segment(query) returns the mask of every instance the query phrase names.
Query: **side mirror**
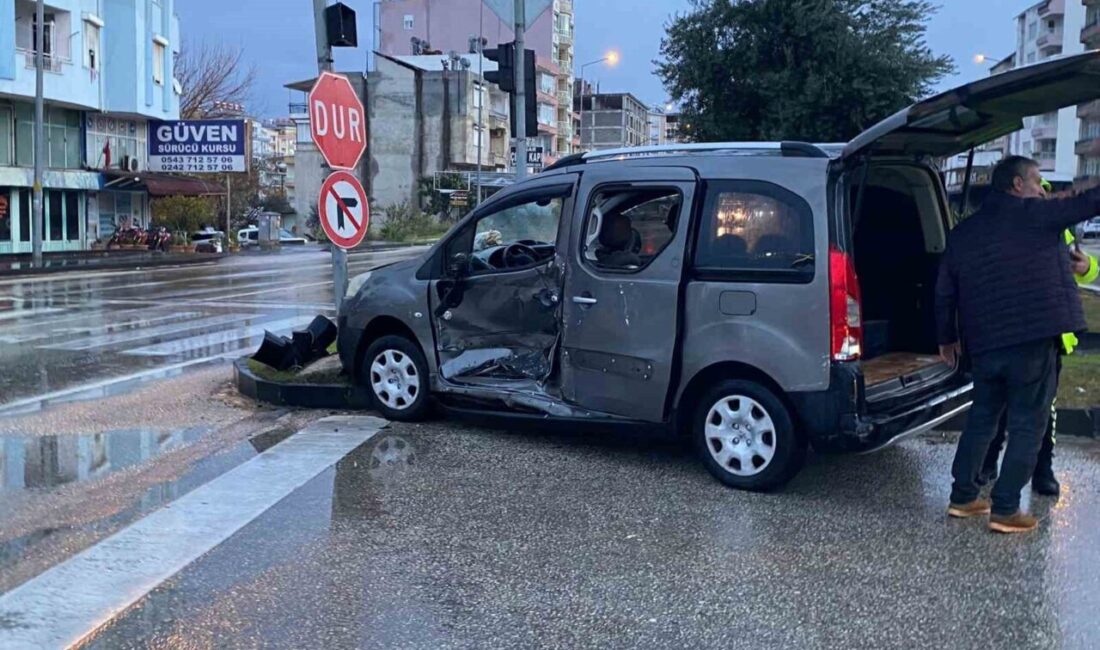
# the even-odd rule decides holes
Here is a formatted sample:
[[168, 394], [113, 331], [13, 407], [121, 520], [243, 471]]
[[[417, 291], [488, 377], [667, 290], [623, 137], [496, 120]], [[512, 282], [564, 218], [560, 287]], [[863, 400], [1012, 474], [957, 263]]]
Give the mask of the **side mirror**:
[[469, 274], [470, 266], [470, 258], [469, 254], [460, 252], [453, 255], [448, 262], [447, 269], [448, 275], [455, 278], [462, 278]]

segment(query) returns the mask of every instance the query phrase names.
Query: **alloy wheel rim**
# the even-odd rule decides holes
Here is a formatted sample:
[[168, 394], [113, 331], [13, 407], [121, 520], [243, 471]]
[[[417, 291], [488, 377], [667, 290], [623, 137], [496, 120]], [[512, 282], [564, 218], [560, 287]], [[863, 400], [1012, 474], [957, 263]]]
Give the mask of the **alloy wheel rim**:
[[706, 418], [705, 433], [707, 448], [714, 460], [726, 471], [737, 476], [746, 477], [755, 476], [767, 468], [774, 457], [777, 441], [774, 423], [768, 411], [758, 402], [744, 395], [731, 395], [718, 400], [711, 408]]

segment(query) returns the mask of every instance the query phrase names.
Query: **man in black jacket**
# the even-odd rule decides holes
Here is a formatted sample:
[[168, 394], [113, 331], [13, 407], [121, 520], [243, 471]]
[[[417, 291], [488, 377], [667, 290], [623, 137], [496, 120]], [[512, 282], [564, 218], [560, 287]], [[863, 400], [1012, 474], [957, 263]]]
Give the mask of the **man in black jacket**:
[[[1055, 392], [1055, 364], [1061, 334], [1085, 331], [1086, 325], [1063, 236], [1063, 230], [1100, 212], [1100, 190], [1091, 190], [1070, 198], [1044, 199], [1038, 164], [1029, 159], [1013, 155], [1000, 162], [993, 173], [993, 190], [980, 210], [956, 227], [950, 235], [938, 278], [936, 312], [941, 355], [950, 363], [957, 363], [963, 349], [971, 357], [974, 379], [974, 402], [952, 466], [953, 482], [948, 515], [962, 518], [990, 514], [989, 529], [1005, 533], [1033, 531], [1038, 520], [1019, 511], [1020, 493], [1031, 477]], [[1009, 439], [1000, 476], [991, 493], [992, 503], [980, 498], [976, 480], [1001, 415], [1007, 409]]]

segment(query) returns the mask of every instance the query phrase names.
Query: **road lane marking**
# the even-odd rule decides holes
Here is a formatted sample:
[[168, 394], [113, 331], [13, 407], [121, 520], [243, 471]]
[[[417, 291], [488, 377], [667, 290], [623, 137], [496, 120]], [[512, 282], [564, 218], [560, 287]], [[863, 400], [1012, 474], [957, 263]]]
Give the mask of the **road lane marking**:
[[384, 429], [388, 423], [376, 417], [326, 417], [250, 460], [7, 593], [0, 598], [0, 647], [13, 649], [64, 648], [80, 643], [178, 572], [214, 548]]
[[240, 313], [232, 313], [179, 323], [154, 327], [130, 332], [122, 332], [86, 338], [78, 338], [72, 341], [36, 346], [42, 349], [80, 351], [174, 334], [178, 334], [202, 328], [244, 324], [244, 321], [254, 321], [273, 318], [272, 316]]
[[34, 308], [18, 309], [4, 312], [0, 310], [0, 320], [8, 320], [62, 312], [68, 310], [64, 308], [50, 308], [44, 307], [42, 308]]
[[130, 349], [124, 350], [122, 354], [141, 356], [168, 356], [202, 348], [260, 336], [266, 331], [270, 331], [274, 333], [283, 333], [300, 327], [304, 328], [312, 321], [312, 317], [297, 317], [268, 322], [244, 328], [206, 334]]

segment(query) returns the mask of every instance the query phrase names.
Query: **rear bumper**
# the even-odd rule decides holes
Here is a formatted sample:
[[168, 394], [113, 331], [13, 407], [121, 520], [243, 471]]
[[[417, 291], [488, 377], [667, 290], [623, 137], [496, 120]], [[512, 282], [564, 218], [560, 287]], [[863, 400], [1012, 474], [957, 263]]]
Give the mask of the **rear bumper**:
[[953, 377], [900, 403], [896, 400], [888, 408], [866, 402], [862, 373], [855, 364], [834, 364], [829, 389], [821, 392], [794, 394], [790, 396], [802, 429], [806, 432], [815, 449], [822, 451], [867, 452], [883, 448], [906, 437], [930, 430], [965, 412], [972, 403], [972, 383], [963, 374]]

